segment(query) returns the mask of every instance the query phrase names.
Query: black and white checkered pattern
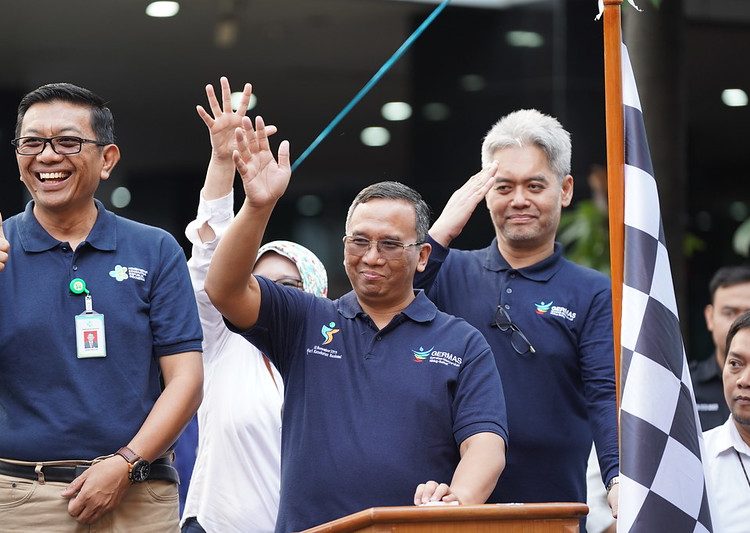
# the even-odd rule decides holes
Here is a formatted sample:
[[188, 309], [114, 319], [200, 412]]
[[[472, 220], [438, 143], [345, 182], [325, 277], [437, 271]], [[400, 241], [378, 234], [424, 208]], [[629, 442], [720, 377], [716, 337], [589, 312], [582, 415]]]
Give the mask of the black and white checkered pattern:
[[668, 255], [662, 226], [657, 188], [653, 173], [640, 104], [627, 49], [622, 45], [622, 68], [625, 129], [625, 215], [624, 276], [622, 322], [622, 397], [620, 414], [621, 446], [621, 474], [618, 531], [653, 533], [662, 531], [697, 532], [712, 531], [701, 458], [702, 438], [681, 335]]

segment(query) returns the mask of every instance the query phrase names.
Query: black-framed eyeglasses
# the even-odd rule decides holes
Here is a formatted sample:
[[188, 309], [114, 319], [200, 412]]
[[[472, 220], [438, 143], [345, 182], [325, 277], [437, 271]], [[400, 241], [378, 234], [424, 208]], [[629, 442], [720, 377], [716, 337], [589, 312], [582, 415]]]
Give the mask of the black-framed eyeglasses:
[[48, 142], [56, 154], [63, 155], [70, 155], [80, 153], [83, 144], [86, 143], [94, 144], [98, 146], [104, 146], [110, 143], [107, 143], [95, 140], [81, 138], [76, 136], [57, 136], [49, 138], [30, 136], [25, 136], [11, 140], [11, 144], [15, 147], [16, 152], [20, 155], [24, 155], [31, 156], [41, 154], [44, 150]]
[[512, 320], [509, 314], [502, 305], [498, 305], [495, 314], [493, 322], [490, 326], [495, 327], [504, 332], [511, 331], [511, 344], [514, 350], [520, 355], [524, 355], [528, 353], [534, 354], [536, 351], [528, 339], [520, 329]]
[[277, 284], [280, 285], [299, 289], [303, 289], [303, 282], [301, 279], [293, 277], [282, 277], [272, 281]]
[[424, 244], [423, 242], [417, 242], [406, 244], [396, 240], [385, 239], [383, 240], [370, 240], [365, 237], [345, 235], [343, 238], [345, 252], [351, 255], [360, 257], [366, 255], [374, 244], [379, 255], [387, 260], [393, 260], [400, 259], [407, 248]]

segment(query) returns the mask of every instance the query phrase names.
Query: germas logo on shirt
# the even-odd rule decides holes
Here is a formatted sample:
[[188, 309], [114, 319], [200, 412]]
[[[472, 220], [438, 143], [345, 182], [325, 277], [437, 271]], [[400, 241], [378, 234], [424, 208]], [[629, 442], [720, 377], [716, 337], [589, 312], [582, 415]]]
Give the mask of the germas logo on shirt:
[[536, 308], [536, 313], [540, 315], [546, 314], [549, 310], [552, 305], [553, 302], [545, 303], [543, 300], [542, 302], [538, 304], [534, 304]]
[[138, 267], [125, 267], [119, 264], [114, 266], [114, 269], [108, 274], [117, 281], [120, 282], [130, 279], [141, 281], [145, 281], [148, 271]]
[[426, 350], [421, 346], [420, 346], [419, 350], [410, 350], [414, 356], [414, 362], [420, 363], [425, 361], [432, 363], [458, 367], [462, 364], [463, 359], [449, 352], [434, 349], [434, 346]]
[[551, 316], [558, 316], [566, 319], [572, 322], [576, 317], [576, 313], [571, 311], [566, 308], [562, 306], [553, 306], [554, 301], [550, 301], [548, 304], [543, 301], [539, 304], [535, 303], [536, 311], [537, 315], [543, 315], [549, 312]]
[[414, 355], [415, 361], [419, 363], [424, 361], [430, 354], [430, 353], [434, 348], [434, 346], [425, 351], [421, 345], [419, 350], [412, 350]]

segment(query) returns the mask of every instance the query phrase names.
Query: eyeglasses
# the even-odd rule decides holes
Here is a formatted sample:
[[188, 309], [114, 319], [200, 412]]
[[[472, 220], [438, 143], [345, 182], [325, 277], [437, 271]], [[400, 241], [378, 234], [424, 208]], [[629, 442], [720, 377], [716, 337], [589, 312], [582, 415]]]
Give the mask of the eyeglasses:
[[520, 355], [524, 355], [528, 353], [534, 354], [536, 351], [528, 339], [523, 333], [518, 326], [514, 324], [509, 314], [502, 305], [498, 305], [495, 314], [493, 322], [490, 326], [495, 327], [504, 332], [511, 330], [511, 344], [514, 350]]
[[63, 155], [69, 155], [76, 154], [80, 152], [84, 143], [94, 144], [98, 146], [104, 146], [109, 143], [102, 142], [95, 140], [85, 139], [74, 136], [57, 136], [49, 138], [28, 136], [12, 139], [11, 144], [15, 146], [16, 152], [20, 155], [27, 155], [31, 156], [41, 154], [44, 150], [48, 142], [56, 154]]
[[300, 279], [292, 277], [283, 277], [276, 280], [271, 280], [275, 283], [279, 285], [300, 289], [303, 289], [303, 281]]
[[387, 260], [393, 260], [400, 259], [407, 248], [424, 244], [423, 242], [416, 242], [407, 244], [394, 240], [371, 240], [361, 237], [345, 235], [343, 239], [345, 251], [348, 254], [360, 257], [366, 255], [373, 244], [374, 244], [379, 255]]

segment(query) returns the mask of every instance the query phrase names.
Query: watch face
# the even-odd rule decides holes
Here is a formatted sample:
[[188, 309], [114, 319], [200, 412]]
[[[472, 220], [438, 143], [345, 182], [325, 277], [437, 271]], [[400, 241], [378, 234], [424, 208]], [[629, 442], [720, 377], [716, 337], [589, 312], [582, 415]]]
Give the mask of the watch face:
[[130, 474], [131, 482], [137, 483], [145, 481], [148, 477], [150, 472], [150, 464], [144, 460], [140, 460], [133, 464]]

